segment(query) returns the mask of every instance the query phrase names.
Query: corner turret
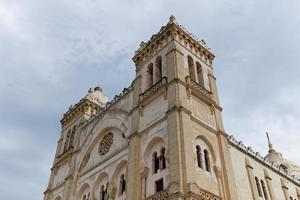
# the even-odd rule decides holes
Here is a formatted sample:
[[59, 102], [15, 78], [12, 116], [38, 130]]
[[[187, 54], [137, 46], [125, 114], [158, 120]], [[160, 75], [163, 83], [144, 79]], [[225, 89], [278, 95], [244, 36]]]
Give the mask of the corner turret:
[[98, 86], [93, 89], [90, 88], [87, 93], [78, 103], [73, 106], [73, 105], [70, 106], [68, 111], [64, 114], [62, 119], [61, 121], [62, 129], [64, 129], [81, 117], [82, 117], [86, 120], [90, 118], [91, 116], [96, 114], [99, 110], [103, 108], [108, 101], [108, 99], [103, 93], [101, 87], [98, 87]]

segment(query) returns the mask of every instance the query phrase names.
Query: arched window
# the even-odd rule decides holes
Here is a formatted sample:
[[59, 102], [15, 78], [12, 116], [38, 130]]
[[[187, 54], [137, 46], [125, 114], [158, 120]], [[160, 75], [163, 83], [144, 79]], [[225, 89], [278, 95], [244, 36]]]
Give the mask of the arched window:
[[161, 152], [160, 159], [160, 169], [162, 170], [166, 168], [166, 163], [165, 152], [165, 148], [162, 148], [160, 154]]
[[290, 200], [294, 200], [293, 199], [290, 195]]
[[210, 166], [210, 160], [209, 153], [205, 148], [204, 153], [205, 165], [206, 171], [210, 172], [211, 171]]
[[86, 194], [85, 196], [84, 194], [82, 200], [88, 200], [86, 198]]
[[268, 196], [267, 192], [264, 181], [262, 180], [261, 179], [262, 192], [263, 190], [264, 198], [267, 200], [268, 200]]
[[120, 195], [121, 195], [125, 192], [126, 188], [126, 181], [123, 173], [120, 178], [119, 194]]
[[153, 163], [153, 172], [154, 174], [157, 173], [157, 172], [159, 168], [159, 159], [157, 155], [157, 152], [154, 152], [153, 155], [153, 159], [152, 157]]
[[108, 200], [109, 199], [108, 190], [109, 183], [107, 181], [106, 187], [104, 193], [104, 200]]
[[153, 65], [151, 62], [148, 66], [147, 70], [147, 74], [148, 80], [147, 79], [148, 83], [148, 88], [150, 88], [153, 84]]
[[196, 81], [196, 74], [195, 69], [194, 62], [191, 56], [188, 56], [188, 65], [189, 73], [191, 80]]
[[105, 190], [104, 185], [101, 185], [100, 190], [100, 195], [99, 200], [105, 200]]
[[76, 127], [74, 126], [73, 130], [72, 130], [70, 138], [69, 145], [68, 149], [72, 147], [73, 147], [73, 143], [75, 135], [75, 131]]
[[69, 130], [67, 134], [65, 139], [63, 152], [67, 151], [68, 150], [68, 146], [70, 138], [71, 130]]
[[262, 193], [260, 185], [259, 180], [256, 176], [255, 179], [258, 193], [260, 197], [262, 197]]
[[160, 179], [156, 181], [155, 182], [155, 191], [158, 192], [162, 191], [164, 189], [164, 185], [163, 178]]
[[201, 63], [196, 62], [196, 68], [197, 72], [198, 80], [197, 80], [200, 85], [203, 86], [204, 86], [203, 72], [202, 67], [200, 64]]
[[197, 145], [196, 148], [197, 164], [199, 168], [202, 168], [202, 156], [201, 149], [199, 145]]
[[159, 81], [162, 77], [162, 61], [161, 56], [159, 56], [156, 58], [155, 67], [155, 83]]

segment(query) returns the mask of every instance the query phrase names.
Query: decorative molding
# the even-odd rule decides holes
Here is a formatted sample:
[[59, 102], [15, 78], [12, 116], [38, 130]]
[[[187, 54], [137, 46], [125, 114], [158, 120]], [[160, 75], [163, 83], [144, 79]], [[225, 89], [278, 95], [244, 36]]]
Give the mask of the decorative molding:
[[62, 119], [61, 120], [62, 129], [66, 129], [70, 123], [71, 123], [79, 118], [83, 115], [86, 114], [92, 116], [93, 113], [98, 112], [101, 107], [97, 104], [88, 99], [82, 98], [78, 103], [73, 106], [70, 106], [68, 111], [65, 113], [64, 114]]
[[144, 92], [139, 95], [139, 102], [144, 103], [146, 99], [148, 99], [156, 94], [163, 89], [166, 89], [167, 83], [167, 77], [162, 77], [160, 80], [151, 87]]
[[[137, 67], [140, 67], [143, 62], [150, 57], [157, 51], [163, 48], [163, 43], [167, 43], [171, 40], [175, 40], [177, 41], [199, 56], [201, 60], [210, 66], [212, 65], [212, 61], [215, 57], [211, 51], [206, 45], [206, 44], [203, 40], [199, 41], [195, 36], [186, 30], [183, 26], [179, 24], [174, 20], [170, 20], [166, 26], [162, 26], [160, 30], [157, 34], [152, 35], [152, 36], [148, 42], [141, 42], [140, 47], [136, 50], [133, 58], [132, 58], [135, 63]], [[170, 19], [173, 17], [171, 15]]]
[[114, 133], [110, 132], [108, 133], [105, 135], [104, 135], [99, 144], [99, 154], [102, 156], [106, 154], [110, 149], [113, 143], [113, 134]]
[[298, 186], [300, 186], [300, 179], [284, 170], [278, 165], [276, 165], [265, 158], [261, 156], [259, 152], [254, 152], [251, 147], [248, 147], [244, 145], [241, 141], [237, 141], [232, 135], [228, 137], [228, 139], [229, 143], [246, 154], [263, 164], [264, 166], [268, 167], [273, 170], [273, 171], [290, 180], [296, 184]]
[[169, 194], [168, 190], [166, 189], [164, 190], [163, 190], [150, 196], [145, 199], [147, 200], [168, 200]]
[[86, 126], [95, 119], [99, 116], [103, 115], [114, 105], [122, 99], [128, 94], [132, 91], [133, 91], [133, 85], [131, 84], [128, 88], [124, 88], [120, 94], [119, 95], [115, 95], [113, 99], [111, 101], [107, 102], [105, 106], [97, 111], [95, 115], [94, 115], [86, 121], [85, 120], [84, 126]]
[[[201, 85], [196, 82], [189, 77], [191, 76], [186, 76], [185, 78], [186, 84], [186, 88], [188, 97], [190, 97], [192, 93], [197, 94], [198, 94], [198, 96], [203, 96], [210, 99], [212, 98], [212, 92], [209, 91]], [[210, 100], [210, 103], [212, 103], [212, 100]], [[199, 95], [200, 93], [202, 95]]]

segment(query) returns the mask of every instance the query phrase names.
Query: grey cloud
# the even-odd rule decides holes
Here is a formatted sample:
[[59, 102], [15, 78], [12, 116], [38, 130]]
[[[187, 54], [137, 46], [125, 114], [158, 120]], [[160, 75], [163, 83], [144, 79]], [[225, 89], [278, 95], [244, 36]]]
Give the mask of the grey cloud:
[[[255, 1], [247, 2], [227, 0], [223, 1], [152, 1], [148, 0], [138, 1], [105, 1], [87, 0], [83, 1], [55, 0], [48, 1], [30, 0], [23, 2], [11, 0], [0, 3], [0, 57], [1, 61], [0, 68], [0, 177], [0, 199], [42, 199], [50, 173], [49, 172], [60, 131], [59, 120], [70, 104], [76, 103], [87, 91], [89, 87], [100, 85], [106, 94], [111, 98], [130, 84], [134, 77], [134, 66], [131, 60], [134, 51], [142, 40], [147, 40], [166, 23], [170, 14], [174, 14], [179, 22], [200, 39], [204, 39], [216, 55], [214, 67], [218, 83], [221, 102], [224, 109], [224, 123], [227, 131], [262, 153], [267, 152], [264, 131], [269, 130], [275, 147], [295, 162], [300, 163], [298, 151], [300, 110], [298, 103], [300, 99], [299, 91], [300, 87], [299, 75], [300, 31], [299, 1], [293, 0], [287, 4], [283, 1]], [[10, 190], [17, 187], [20, 190], [16, 193]]]

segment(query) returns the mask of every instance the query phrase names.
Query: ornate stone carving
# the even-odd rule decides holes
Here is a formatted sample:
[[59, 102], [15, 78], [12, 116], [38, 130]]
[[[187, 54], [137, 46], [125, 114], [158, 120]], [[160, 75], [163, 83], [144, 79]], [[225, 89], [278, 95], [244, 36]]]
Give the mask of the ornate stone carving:
[[164, 77], [154, 85], [139, 96], [139, 100], [142, 101], [147, 98], [155, 94], [161, 89], [166, 87], [167, 83], [167, 79], [168, 78]]
[[202, 86], [193, 80], [191, 78], [191, 87], [196, 89], [197, 90], [201, 92], [199, 93], [201, 93], [205, 96], [209, 96], [210, 94], [210, 92]]
[[100, 142], [99, 147], [99, 154], [102, 156], [106, 154], [110, 149], [113, 142], [113, 133], [110, 132], [108, 133], [104, 136]]
[[156, 51], [160, 49], [159, 45], [164, 42], [167, 43], [171, 38], [173, 39], [178, 37], [179, 41], [185, 41], [182, 43], [192, 51], [197, 49], [198, 52], [203, 52], [203, 58], [200, 58], [206, 63], [211, 65], [214, 58], [214, 55], [206, 45], [204, 41], [199, 41], [195, 36], [185, 29], [182, 25], [178, 24], [174, 16], [171, 15], [168, 22], [166, 26], [162, 26], [160, 30], [157, 34], [153, 34], [149, 41], [145, 42], [135, 51], [135, 55], [133, 59], [137, 67], [142, 65], [140, 64], [147, 59]]
[[169, 196], [168, 191], [169, 190], [163, 190], [147, 198], [147, 200], [167, 200]]

